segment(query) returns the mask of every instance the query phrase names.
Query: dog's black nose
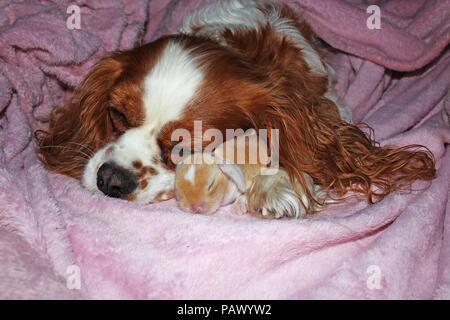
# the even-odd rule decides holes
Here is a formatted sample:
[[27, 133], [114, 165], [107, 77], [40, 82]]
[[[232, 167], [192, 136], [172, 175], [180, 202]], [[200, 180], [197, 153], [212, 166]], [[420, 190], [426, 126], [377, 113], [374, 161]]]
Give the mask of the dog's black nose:
[[121, 198], [131, 193], [135, 190], [138, 185], [137, 180], [133, 173], [116, 165], [112, 163], [104, 163], [99, 169], [97, 173], [97, 186], [106, 196], [117, 198]]

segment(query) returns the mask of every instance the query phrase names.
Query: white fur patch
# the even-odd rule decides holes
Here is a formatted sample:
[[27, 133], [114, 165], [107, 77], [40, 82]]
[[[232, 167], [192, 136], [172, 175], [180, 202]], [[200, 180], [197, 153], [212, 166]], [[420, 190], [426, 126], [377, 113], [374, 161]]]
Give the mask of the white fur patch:
[[188, 169], [185, 174], [184, 178], [192, 183], [194, 183], [195, 179], [195, 175], [196, 171], [195, 169], [195, 165], [190, 165]]
[[179, 43], [170, 41], [164, 51], [163, 54], [158, 62], [148, 75], [144, 78], [144, 87], [145, 89], [143, 97], [146, 113], [146, 123], [143, 125], [151, 125], [160, 127], [169, 121], [179, 118], [186, 105], [193, 96], [203, 79], [204, 75], [195, 62], [195, 58], [190, 55], [188, 50], [182, 47]]

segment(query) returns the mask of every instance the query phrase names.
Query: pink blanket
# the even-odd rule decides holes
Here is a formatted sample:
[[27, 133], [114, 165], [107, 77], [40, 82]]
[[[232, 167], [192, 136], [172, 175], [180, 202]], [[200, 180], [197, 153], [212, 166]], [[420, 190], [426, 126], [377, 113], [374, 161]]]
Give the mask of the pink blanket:
[[[414, 184], [414, 193], [393, 193], [377, 204], [368, 207], [363, 198], [353, 198], [307, 219], [270, 221], [236, 214], [227, 207], [211, 217], [180, 212], [173, 200], [146, 206], [92, 194], [83, 189], [77, 180], [47, 172], [36, 159], [33, 130], [47, 127], [46, 120], [51, 109], [62, 104], [92, 64], [107, 51], [130, 48], [176, 30], [183, 16], [206, 1], [147, 0], [59, 1], [29, 1], [21, 3], [0, 0], [0, 270], [0, 298], [42, 299], [102, 299], [111, 298], [142, 299], [450, 299], [450, 217], [447, 216], [450, 178], [450, 154], [447, 146], [450, 141], [450, 52], [448, 48], [450, 33], [450, 1], [417, 0], [413, 1], [400, 0], [381, 3], [381, 29], [367, 29], [366, 22], [370, 15], [365, 1], [298, 0], [292, 2], [324, 40], [338, 49], [330, 58], [338, 79], [336, 87], [354, 111], [355, 122], [363, 121], [374, 127], [376, 138], [384, 144], [402, 145], [416, 143], [426, 145], [435, 155], [439, 175], [430, 185], [420, 181]], [[74, 12], [67, 13], [68, 5], [79, 3], [81, 28], [70, 30], [65, 23]]]

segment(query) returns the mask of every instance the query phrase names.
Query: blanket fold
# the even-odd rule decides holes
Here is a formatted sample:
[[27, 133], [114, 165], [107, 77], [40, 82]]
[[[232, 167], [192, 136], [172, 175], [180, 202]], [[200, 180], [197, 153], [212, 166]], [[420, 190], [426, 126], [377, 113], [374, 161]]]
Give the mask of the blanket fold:
[[[395, 192], [376, 204], [368, 206], [364, 199], [356, 196], [304, 220], [286, 219], [271, 221], [238, 214], [226, 206], [211, 216], [195, 215], [179, 211], [174, 200], [145, 206], [89, 193], [78, 181], [46, 171], [36, 158], [33, 131], [47, 128], [49, 112], [66, 101], [93, 63], [109, 51], [128, 49], [175, 31], [184, 16], [209, 0], [190, 0], [30, 1], [18, 3], [0, 0], [0, 268], [0, 299], [328, 299], [450, 299], [450, 221], [447, 215], [450, 177], [450, 92], [450, 2], [437, 0], [393, 1], [380, 3], [381, 29], [368, 29], [367, 24], [369, 1], [320, 0], [283, 1], [296, 9], [322, 39], [336, 49], [329, 55], [329, 62], [336, 71], [336, 89], [353, 110], [355, 122], [365, 122], [374, 129], [375, 138], [384, 145], [422, 144], [430, 149], [436, 159], [439, 176], [429, 184], [419, 180], [413, 184], [413, 192]], [[72, 13], [66, 13], [69, 4], [80, 7], [81, 29], [68, 29], [66, 22]], [[70, 285], [79, 280], [80, 286]]]

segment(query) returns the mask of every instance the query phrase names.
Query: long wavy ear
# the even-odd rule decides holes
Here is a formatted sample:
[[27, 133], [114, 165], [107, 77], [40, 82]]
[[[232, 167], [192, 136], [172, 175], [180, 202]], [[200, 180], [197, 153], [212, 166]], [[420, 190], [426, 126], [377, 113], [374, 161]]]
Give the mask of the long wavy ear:
[[[335, 114], [327, 112], [333, 102], [325, 98], [321, 98], [309, 104], [300, 97], [292, 95], [274, 103], [269, 112], [264, 118], [271, 128], [280, 128], [280, 164], [288, 170], [292, 178], [296, 177], [307, 191], [301, 172], [308, 173], [314, 180], [318, 184], [325, 188], [331, 197], [341, 198], [349, 191], [365, 194], [369, 203], [380, 200], [392, 191], [410, 188], [413, 181], [418, 179], [431, 180], [436, 176], [435, 163], [433, 155], [426, 147], [419, 145], [410, 145], [398, 148], [394, 147], [382, 147], [372, 138], [372, 134], [367, 135], [356, 125], [350, 124], [339, 119]], [[308, 194], [311, 200], [314, 195]]]
[[122, 64], [118, 55], [114, 54], [99, 61], [90, 71], [75, 91], [70, 101], [63, 107], [54, 109], [51, 114], [48, 132], [39, 131], [35, 133], [38, 144], [38, 157], [48, 169], [73, 177], [79, 177], [85, 165], [94, 152], [107, 143], [112, 134], [112, 130], [107, 113], [108, 93], [116, 80], [122, 72]]
[[[365, 194], [370, 204], [381, 199], [394, 190], [409, 188], [415, 179], [432, 180], [436, 174], [434, 156], [424, 146], [412, 145], [400, 148], [390, 147], [381, 147], [372, 137], [367, 135], [356, 125], [341, 121], [336, 104], [326, 97], [329, 86], [328, 76], [319, 72], [313, 72], [305, 59], [306, 50], [299, 50], [284, 38], [272, 36], [271, 30], [267, 29], [260, 34], [265, 36], [258, 40], [263, 44], [267, 42], [262, 51], [253, 49], [255, 64], [268, 67], [262, 79], [266, 79], [262, 85], [250, 92], [261, 92], [253, 100], [261, 100], [253, 106], [242, 107], [242, 111], [255, 129], [279, 129], [279, 164], [289, 172], [294, 189], [296, 179], [300, 182], [310, 200], [314, 202], [314, 197], [310, 192], [301, 172], [309, 174], [315, 182], [327, 190], [329, 196], [341, 198], [349, 191]], [[232, 33], [227, 41], [235, 47], [251, 50], [250, 46], [259, 47], [245, 40], [245, 36], [239, 37], [239, 33]], [[245, 86], [241, 86], [241, 91], [245, 90]], [[238, 114], [232, 119], [239, 119]], [[271, 66], [277, 66], [272, 71]]]

